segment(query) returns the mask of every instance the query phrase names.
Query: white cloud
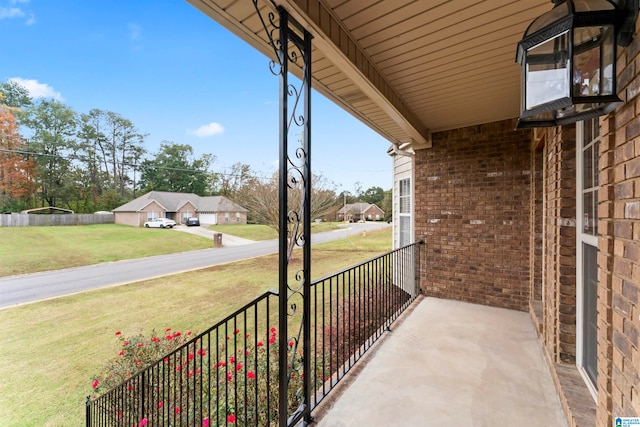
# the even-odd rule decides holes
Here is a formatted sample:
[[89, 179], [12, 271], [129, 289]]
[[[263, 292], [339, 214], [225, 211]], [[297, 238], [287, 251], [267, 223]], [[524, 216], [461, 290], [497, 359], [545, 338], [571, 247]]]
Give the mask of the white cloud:
[[141, 39], [142, 27], [134, 23], [129, 23], [128, 26], [130, 39], [134, 41]]
[[0, 19], [4, 19], [17, 18], [25, 16], [25, 13], [19, 8], [8, 7], [10, 8], [2, 7], [0, 7]]
[[224, 130], [223, 126], [216, 122], [211, 122], [211, 123], [201, 126], [194, 131], [187, 131], [189, 133], [202, 138], [203, 137], [216, 136], [214, 135], [223, 134]]
[[40, 83], [36, 80], [30, 79], [24, 79], [17, 77], [7, 79], [20, 85], [26, 89], [29, 93], [32, 98], [52, 98], [62, 102], [63, 98], [61, 93], [56, 91], [50, 86], [44, 83]]
[[[29, 26], [36, 22], [35, 15], [29, 11], [28, 13], [20, 7], [0, 7], [0, 20], [6, 19], [21, 18], [27, 17], [25, 23]], [[12, 5], [21, 4], [19, 3], [26, 4], [31, 0], [9, 0], [9, 4]]]

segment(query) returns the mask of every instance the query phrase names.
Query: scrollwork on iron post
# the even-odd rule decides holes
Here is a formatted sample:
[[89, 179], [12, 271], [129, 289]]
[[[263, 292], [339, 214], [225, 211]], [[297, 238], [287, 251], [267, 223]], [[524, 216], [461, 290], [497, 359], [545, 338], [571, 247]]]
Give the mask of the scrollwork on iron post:
[[[279, 426], [293, 425], [303, 419], [305, 424], [311, 421], [310, 412], [310, 338], [310, 302], [309, 295], [311, 254], [310, 247], [311, 158], [310, 153], [311, 129], [310, 113], [311, 79], [311, 35], [300, 25], [291, 19], [286, 10], [269, 2], [270, 8], [275, 6], [276, 12], [269, 11], [265, 19], [256, 0], [252, 0], [267, 37], [267, 41], [275, 56], [269, 63], [269, 70], [280, 79], [279, 193], [279, 327], [280, 331], [279, 356]], [[289, 137], [297, 128], [302, 132], [302, 145], [295, 148], [290, 156]], [[289, 390], [291, 375], [303, 375], [303, 387], [292, 394]], [[299, 86], [289, 82], [290, 64], [302, 71]], [[294, 251], [297, 247], [302, 250], [302, 267], [297, 269], [294, 265]], [[289, 279], [289, 268], [295, 268], [294, 278]], [[301, 301], [302, 313], [298, 313]], [[289, 415], [289, 407], [295, 408]], [[291, 395], [295, 402], [288, 401]], [[300, 322], [294, 326], [289, 322]]]

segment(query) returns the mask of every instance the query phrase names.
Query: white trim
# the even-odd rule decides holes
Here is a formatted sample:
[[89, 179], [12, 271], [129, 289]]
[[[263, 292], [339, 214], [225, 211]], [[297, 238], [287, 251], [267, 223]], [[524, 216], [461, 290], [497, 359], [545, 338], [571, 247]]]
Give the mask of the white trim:
[[[398, 179], [398, 247], [413, 243], [414, 239], [413, 234], [413, 193], [414, 195], [413, 186], [413, 180], [409, 177]], [[405, 230], [408, 234], [408, 242], [402, 242], [403, 231], [402, 228], [402, 218], [408, 219], [408, 225], [409, 229]], [[403, 201], [406, 201], [407, 198], [409, 204], [408, 208], [408, 212], [402, 212]], [[409, 184], [407, 186], [408, 194], [402, 194], [403, 183]]]
[[415, 164], [414, 157], [393, 155], [392, 158], [394, 175], [393, 178], [392, 201], [392, 215], [393, 235], [392, 239], [393, 245], [393, 249], [399, 248], [400, 240], [399, 230], [400, 226], [399, 221], [400, 216], [399, 212], [400, 208], [399, 201], [399, 182], [404, 179], [410, 179], [410, 212], [408, 215], [410, 218], [410, 241], [415, 243]]
[[[543, 316], [544, 318], [546, 297], [545, 291], [546, 289], [546, 265], [547, 267], [546, 258], [546, 233], [547, 229], [546, 224], [547, 212], [546, 214], [547, 200], [547, 193], [545, 185], [547, 181], [546, 179], [547, 163], [547, 156], [543, 150], [542, 161], [542, 177], [541, 181], [542, 189], [542, 212], [541, 216], [542, 220], [542, 237], [541, 241], [542, 245], [542, 272], [543, 272], [541, 280], [541, 296], [543, 307]], [[547, 142], [546, 146], [548, 146]], [[534, 181], [535, 177], [533, 177]]]
[[[595, 402], [597, 403], [597, 389], [586, 372], [584, 366], [584, 356], [583, 352], [584, 338], [583, 334], [584, 326], [584, 306], [583, 261], [583, 243], [592, 246], [598, 247], [598, 236], [583, 234], [583, 212], [584, 208], [583, 203], [583, 157], [584, 121], [579, 121], [576, 126], [576, 239], [576, 366]], [[597, 195], [597, 191], [593, 194]]]

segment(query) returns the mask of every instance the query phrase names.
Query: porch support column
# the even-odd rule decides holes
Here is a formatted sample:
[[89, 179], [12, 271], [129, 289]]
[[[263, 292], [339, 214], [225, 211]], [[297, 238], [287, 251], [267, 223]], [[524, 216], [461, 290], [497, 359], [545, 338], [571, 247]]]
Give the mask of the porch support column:
[[287, 339], [288, 333], [288, 265], [289, 261], [288, 252], [289, 243], [288, 236], [288, 144], [288, 98], [287, 94], [288, 80], [288, 16], [286, 12], [279, 9], [280, 20], [279, 49], [278, 53], [280, 66], [279, 103], [280, 108], [279, 119], [279, 289], [279, 370], [279, 395], [278, 400], [279, 412], [279, 426], [287, 427], [288, 403], [288, 378], [289, 374], [288, 365]]
[[[279, 99], [280, 106], [279, 125], [279, 323], [279, 404], [279, 425], [283, 427], [296, 424], [303, 419], [305, 424], [311, 421], [310, 412], [311, 381], [310, 314], [311, 242], [310, 238], [311, 220], [311, 100], [311, 34], [290, 18], [286, 10], [280, 6], [277, 10], [279, 19], [279, 39], [274, 45], [277, 49], [280, 86]], [[298, 266], [293, 275], [289, 270], [295, 248], [302, 248], [302, 266]], [[289, 64], [302, 68], [302, 83], [289, 81]], [[291, 375], [303, 376], [303, 389], [289, 394]], [[298, 130], [303, 135], [298, 145], [289, 147], [289, 135], [299, 135]], [[299, 401], [289, 402], [290, 395]], [[293, 413], [289, 414], [290, 405], [294, 408]], [[298, 312], [302, 308], [302, 315]]]

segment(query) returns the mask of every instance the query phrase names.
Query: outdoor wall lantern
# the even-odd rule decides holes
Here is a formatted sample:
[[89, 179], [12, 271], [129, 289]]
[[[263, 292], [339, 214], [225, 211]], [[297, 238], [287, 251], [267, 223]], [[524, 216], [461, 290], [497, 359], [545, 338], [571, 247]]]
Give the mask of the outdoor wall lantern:
[[601, 0], [555, 0], [553, 9], [537, 18], [530, 24], [518, 45], [516, 59], [522, 68], [521, 111], [517, 128], [544, 127], [568, 124], [609, 113], [621, 103], [616, 91], [616, 45], [628, 46], [632, 38], [638, 13], [638, 0], [625, 1]]

